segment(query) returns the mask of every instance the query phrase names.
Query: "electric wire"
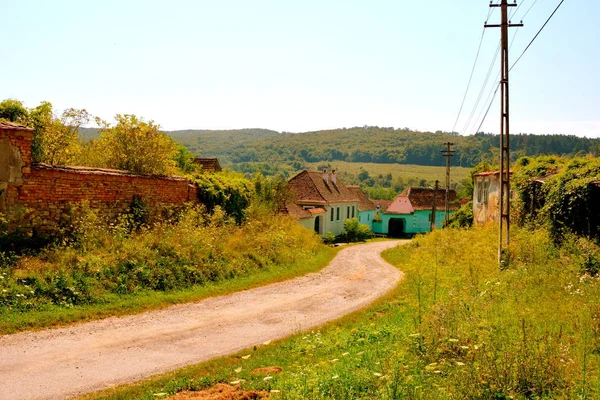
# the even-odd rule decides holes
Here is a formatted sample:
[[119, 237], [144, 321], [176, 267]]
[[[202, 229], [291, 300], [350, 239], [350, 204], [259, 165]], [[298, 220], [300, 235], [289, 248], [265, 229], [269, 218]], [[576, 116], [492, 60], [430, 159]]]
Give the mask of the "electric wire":
[[481, 100], [482, 95], [484, 91], [487, 86], [489, 79], [493, 70], [493, 67], [500, 52], [500, 43], [499, 43], [496, 51], [489, 68], [485, 79], [480, 91], [479, 92], [477, 99], [473, 108], [461, 133], [464, 134], [467, 130], [470, 125], [475, 112], [478, 107]]
[[[479, 120], [485, 108], [485, 104], [487, 104], [490, 99], [490, 95], [492, 97], [484, 116], [479, 125], [477, 129], [474, 133], [479, 132], [495, 99], [495, 97], [500, 86], [498, 85], [500, 84], [499, 79], [500, 73], [499, 71], [494, 81], [497, 82], [495, 86], [496, 89], [494, 91], [494, 86], [492, 86], [482, 108], [479, 113], [477, 118], [475, 121]], [[517, 35], [519, 31], [519, 28], [517, 28], [514, 34], [509, 47], [509, 55]], [[493, 91], [493, 96], [492, 94]]]
[[537, 2], [539, 0], [535, 0], [529, 8], [525, 13], [521, 19], [525, 19], [525, 18], [529, 12]]
[[[479, 56], [486, 29], [484, 26], [481, 36], [476, 55], [471, 71], [470, 75], [464, 95], [462, 100], [461, 105], [451, 132], [454, 132], [462, 111], [472, 80], [475, 69]], [[493, 8], [490, 7], [490, 9], [486, 18], [486, 23], [490, 17], [493, 12]]]
[[561, 0], [557, 7], [555, 9], [543, 25], [520, 55], [517, 59], [512, 65], [509, 69], [509, 72], [514, 67], [523, 56], [525, 53], [530, 47], [548, 23], [558, 10], [565, 0]]
[[509, 21], [511, 20], [518, 11], [523, 4], [526, 0], [522, 0], [516, 8], [509, 16]]

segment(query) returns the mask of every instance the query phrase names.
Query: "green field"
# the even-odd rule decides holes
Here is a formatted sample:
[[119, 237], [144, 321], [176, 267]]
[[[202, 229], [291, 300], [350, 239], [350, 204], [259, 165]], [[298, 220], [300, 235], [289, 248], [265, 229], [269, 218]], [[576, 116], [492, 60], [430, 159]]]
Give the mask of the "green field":
[[[394, 179], [401, 177], [405, 182], [411, 179], [420, 180], [425, 180], [430, 183], [439, 180], [442, 186], [445, 181], [446, 168], [437, 166], [428, 166], [405, 164], [386, 164], [372, 163], [350, 162], [336, 161], [334, 162], [321, 162], [309, 163], [310, 169], [314, 170], [323, 165], [328, 165], [341, 173], [345, 172], [358, 175], [363, 170], [367, 171], [370, 176], [374, 176], [392, 174]], [[459, 182], [465, 179], [469, 178], [470, 168], [462, 167], [451, 167], [451, 182]]]

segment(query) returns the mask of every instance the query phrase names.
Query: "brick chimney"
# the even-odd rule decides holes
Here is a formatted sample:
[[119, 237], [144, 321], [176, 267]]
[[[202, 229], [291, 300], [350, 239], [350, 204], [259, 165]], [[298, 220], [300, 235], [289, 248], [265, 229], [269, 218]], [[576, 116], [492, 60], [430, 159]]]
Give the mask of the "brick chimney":
[[332, 170], [331, 179], [332, 183], [335, 185], [337, 184], [336, 175], [336, 170], [334, 169]]
[[327, 183], [328, 185], [328, 173], [327, 169], [324, 169], [323, 172], [323, 179], [326, 185]]

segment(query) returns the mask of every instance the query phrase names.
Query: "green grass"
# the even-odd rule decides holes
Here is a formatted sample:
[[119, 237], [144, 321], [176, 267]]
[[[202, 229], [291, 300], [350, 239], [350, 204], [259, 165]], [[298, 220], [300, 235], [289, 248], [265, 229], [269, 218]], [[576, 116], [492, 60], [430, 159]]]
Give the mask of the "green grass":
[[[308, 332], [300, 332], [285, 339], [146, 380], [139, 383], [89, 395], [83, 398], [130, 399], [153, 399], [157, 393], [173, 394], [178, 391], [203, 389], [219, 382], [229, 383], [239, 381], [243, 388], [280, 392], [272, 394], [272, 398], [293, 399], [526, 399], [592, 399], [600, 396], [600, 281], [596, 278], [581, 274], [580, 267], [586, 258], [572, 242], [560, 248], [553, 245], [545, 231], [514, 230], [511, 247], [511, 265], [501, 272], [496, 261], [496, 228], [439, 231], [415, 239], [412, 244], [386, 251], [384, 257], [407, 273], [397, 289], [368, 308]], [[280, 366], [284, 371], [269, 378], [251, 373], [256, 367]]]
[[0, 316], [0, 334], [8, 334], [25, 330], [40, 329], [78, 322], [139, 313], [162, 308], [175, 304], [197, 301], [210, 297], [222, 295], [286, 280], [319, 270], [326, 266], [337, 253], [340, 248], [322, 247], [316, 256], [293, 264], [273, 266], [250, 275], [222, 281], [208, 283], [194, 286], [188, 289], [163, 292], [148, 290], [129, 295], [108, 295], [101, 304], [82, 305], [67, 307], [56, 305], [45, 305], [42, 310], [26, 312], [3, 310]]
[[92, 210], [84, 208], [79, 214], [83, 218], [76, 226], [70, 241], [49, 245], [34, 256], [0, 255], [0, 333], [7, 333], [111, 316], [129, 314], [231, 292], [304, 274], [325, 266], [336, 251], [325, 246], [316, 234], [302, 227], [294, 219], [276, 215], [267, 208], [253, 207], [247, 220], [237, 225], [218, 208], [211, 215], [201, 207], [193, 207], [181, 213], [177, 218], [160, 220], [139, 230], [128, 230], [126, 223], [106, 223]]

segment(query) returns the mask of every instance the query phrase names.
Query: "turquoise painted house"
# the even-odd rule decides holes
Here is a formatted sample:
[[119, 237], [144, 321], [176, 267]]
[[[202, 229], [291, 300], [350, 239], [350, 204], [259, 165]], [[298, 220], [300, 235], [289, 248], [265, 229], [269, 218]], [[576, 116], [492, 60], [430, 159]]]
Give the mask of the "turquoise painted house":
[[373, 229], [372, 225], [375, 215], [377, 208], [373, 201], [371, 201], [363, 190], [359, 186], [355, 185], [348, 185], [347, 187], [350, 191], [354, 193], [359, 202], [358, 205], [358, 217], [359, 223], [367, 225], [371, 230]]
[[[372, 231], [377, 234], [385, 235], [391, 237], [409, 237], [417, 234], [430, 232], [431, 228], [432, 209], [435, 198], [436, 207], [435, 222], [436, 227], [441, 228], [445, 217], [444, 205], [445, 199], [445, 189], [437, 189], [437, 194], [435, 188], [409, 187], [399, 195], [389, 204], [379, 204], [375, 201], [376, 209], [372, 226]], [[458, 210], [459, 205], [456, 199], [456, 191], [453, 189], [449, 190], [450, 214]]]

